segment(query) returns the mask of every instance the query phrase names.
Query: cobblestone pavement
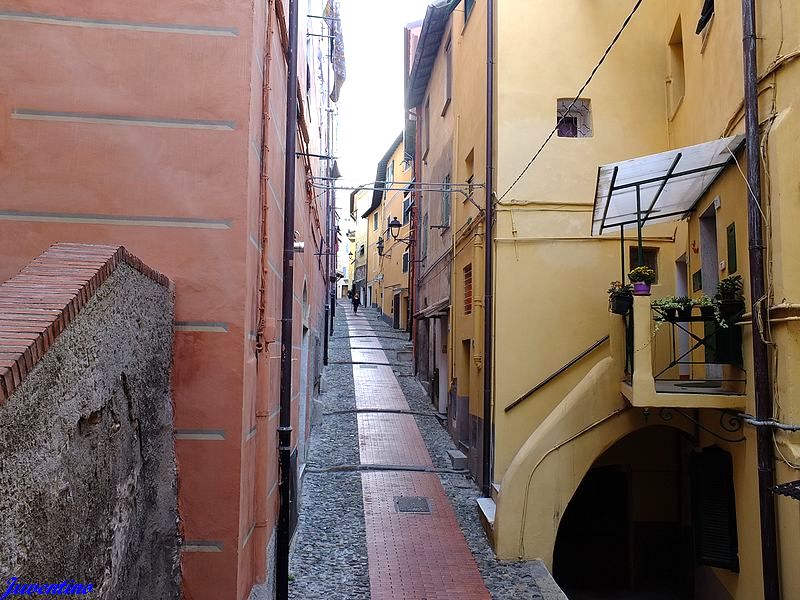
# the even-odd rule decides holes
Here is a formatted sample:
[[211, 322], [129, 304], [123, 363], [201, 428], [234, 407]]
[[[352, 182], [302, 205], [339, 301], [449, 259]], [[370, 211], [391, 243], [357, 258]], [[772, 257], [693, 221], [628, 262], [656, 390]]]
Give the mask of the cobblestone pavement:
[[[331, 339], [329, 364], [325, 374], [327, 389], [320, 395], [318, 409], [325, 415], [311, 435], [309, 461], [302, 488], [300, 521], [292, 558], [292, 599], [402, 599], [489, 598], [505, 600], [532, 599], [556, 600], [565, 598], [539, 561], [518, 563], [497, 561], [482, 529], [475, 505], [480, 492], [470, 478], [451, 472], [428, 473], [397, 471], [329, 471], [330, 467], [365, 465], [416, 466], [451, 471], [447, 451], [455, 448], [446, 430], [442, 427], [422, 386], [413, 378], [407, 335], [391, 328], [371, 309], [362, 310], [354, 317], [349, 307], [341, 303], [337, 309], [336, 333]], [[429, 499], [431, 515], [397, 514], [393, 501], [396, 496], [423, 496]]]

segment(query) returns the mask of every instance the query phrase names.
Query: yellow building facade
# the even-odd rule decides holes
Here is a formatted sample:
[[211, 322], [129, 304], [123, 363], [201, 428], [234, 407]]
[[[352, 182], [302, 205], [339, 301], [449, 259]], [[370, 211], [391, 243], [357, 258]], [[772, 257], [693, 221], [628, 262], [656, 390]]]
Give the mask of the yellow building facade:
[[367, 189], [355, 189], [350, 196], [350, 213], [356, 227], [352, 232], [352, 256], [350, 257], [352, 278], [349, 288], [352, 293], [358, 293], [362, 303], [366, 303], [367, 276], [369, 240], [368, 236], [369, 232], [367, 220], [359, 218], [370, 207], [372, 200], [372, 191]]
[[[538, 3], [494, 2], [494, 226], [487, 237], [484, 220], [487, 2], [452, 3], [423, 92], [412, 105], [418, 120], [416, 154], [423, 181], [437, 181], [433, 166], [444, 156], [449, 159], [452, 185], [471, 185], [468, 197], [453, 196], [450, 215], [449, 402], [468, 406], [467, 431], [450, 430], [470, 455], [470, 469], [479, 477], [483, 405], [483, 244], [493, 242], [492, 498], [481, 502], [488, 530], [500, 559], [543, 559], [568, 592], [590, 584], [597, 588], [672, 591], [677, 597], [750, 599], [763, 596], [755, 427], [746, 417], [755, 414], [749, 284], [746, 161], [741, 145], [743, 132], [742, 19], [741, 4], [688, 0], [641, 3], [579, 99], [575, 96], [636, 3], [554, 0]], [[791, 230], [800, 221], [797, 177], [791, 163], [799, 132], [792, 109], [798, 83], [794, 58], [800, 45], [797, 9], [757, 2], [761, 141], [770, 321], [761, 334], [768, 337], [776, 420], [798, 424], [797, 376], [800, 243]], [[718, 282], [741, 275], [746, 311], [725, 327], [694, 309], [691, 320], [659, 323], [650, 301], [675, 296], [699, 299], [716, 295]], [[614, 165], [630, 191], [639, 172], [662, 178], [642, 185], [645, 213], [652, 200], [661, 222], [644, 226], [640, 244], [635, 221], [596, 232], [595, 222], [615, 222], [598, 195]], [[796, 500], [776, 493], [781, 590], [785, 599], [800, 594], [800, 575], [791, 567], [800, 552], [800, 511]], [[635, 297], [632, 311], [624, 317], [609, 313], [606, 289], [642, 260], [658, 272], [650, 296]], [[800, 434], [775, 429], [776, 484], [796, 481]], [[703, 168], [673, 180], [662, 177], [679, 153], [675, 174], [694, 157]], [[611, 181], [610, 206], [618, 206], [622, 192]], [[419, 201], [420, 216], [430, 212], [436, 198]], [[667, 216], [666, 201], [690, 203]], [[439, 111], [450, 80], [452, 97], [442, 116]], [[416, 328], [429, 327], [421, 303]], [[553, 131], [553, 137], [529, 167], [529, 160]], [[439, 235], [419, 221], [422, 236]], [[715, 524], [725, 524], [718, 538], [712, 535]]]
[[[382, 318], [398, 329], [405, 330], [409, 325], [410, 302], [409, 297], [409, 280], [411, 268], [410, 251], [411, 185], [413, 178], [413, 164], [405, 158], [405, 149], [402, 133], [393, 143], [379, 163], [370, 207], [360, 215], [367, 225], [369, 255], [367, 262], [367, 293], [368, 305], [379, 309]], [[389, 225], [395, 219], [400, 226], [390, 230]]]

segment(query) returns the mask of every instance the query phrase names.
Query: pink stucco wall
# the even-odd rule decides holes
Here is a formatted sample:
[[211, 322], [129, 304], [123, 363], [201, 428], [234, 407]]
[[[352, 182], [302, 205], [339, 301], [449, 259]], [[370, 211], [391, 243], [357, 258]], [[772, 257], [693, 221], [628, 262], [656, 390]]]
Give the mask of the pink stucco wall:
[[[176, 326], [173, 381], [180, 512], [185, 543], [182, 564], [187, 599], [246, 598], [253, 584], [265, 577], [266, 549], [277, 515], [277, 444], [279, 344], [271, 342], [260, 356], [255, 351], [261, 247], [266, 250], [266, 322], [278, 325], [280, 316], [286, 66], [276, 8], [283, 14], [281, 0], [264, 3], [213, 0], [141, 2], [0, 0], [0, 156], [0, 280], [6, 280], [55, 241], [121, 244], [176, 283]], [[303, 284], [308, 287], [310, 336], [320, 336], [324, 287], [319, 258], [323, 207], [306, 197], [304, 163], [298, 160], [296, 227], [307, 246], [295, 265], [295, 389], [299, 390]], [[263, 106], [263, 73], [268, 15], [272, 26], [268, 105]], [[262, 155], [267, 205], [266, 241], [261, 234]], [[262, 140], [262, 112], [268, 113], [266, 140]], [[313, 139], [307, 151], [319, 152]], [[306, 64], [301, 43], [300, 66]]]

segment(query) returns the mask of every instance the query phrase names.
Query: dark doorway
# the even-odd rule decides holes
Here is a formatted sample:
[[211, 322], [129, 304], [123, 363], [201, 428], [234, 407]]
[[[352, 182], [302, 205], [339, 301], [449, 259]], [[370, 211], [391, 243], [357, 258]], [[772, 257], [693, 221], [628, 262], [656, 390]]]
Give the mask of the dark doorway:
[[562, 519], [554, 552], [554, 577], [564, 589], [581, 589], [587, 584], [599, 591], [610, 591], [627, 588], [630, 579], [629, 524], [629, 481], [628, 474], [616, 466], [591, 469], [582, 482], [569, 504]]
[[400, 294], [395, 294], [393, 297], [393, 327], [396, 329], [400, 329], [400, 320], [401, 310], [400, 306], [401, 302], [401, 298]]
[[561, 520], [554, 550], [554, 576], [571, 600], [690, 600], [694, 597], [694, 562], [689, 465], [689, 458], [693, 451], [691, 438], [676, 429], [656, 426], [637, 431], [618, 441], [597, 460], [584, 478], [567, 507]]

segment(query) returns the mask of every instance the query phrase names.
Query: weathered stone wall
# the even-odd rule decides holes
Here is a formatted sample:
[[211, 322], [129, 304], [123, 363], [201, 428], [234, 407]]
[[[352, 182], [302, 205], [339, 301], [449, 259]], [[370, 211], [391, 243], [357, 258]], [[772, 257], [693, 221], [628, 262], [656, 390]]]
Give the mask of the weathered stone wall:
[[0, 405], [0, 582], [15, 576], [24, 582], [57, 583], [67, 580], [92, 584], [96, 592], [90, 597], [114, 599], [171, 599], [180, 597], [179, 548], [177, 519], [176, 476], [170, 383], [173, 318], [173, 291], [124, 264], [119, 265], [4, 404]]

